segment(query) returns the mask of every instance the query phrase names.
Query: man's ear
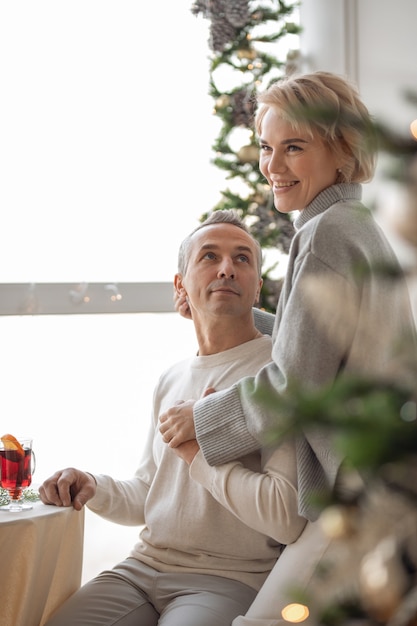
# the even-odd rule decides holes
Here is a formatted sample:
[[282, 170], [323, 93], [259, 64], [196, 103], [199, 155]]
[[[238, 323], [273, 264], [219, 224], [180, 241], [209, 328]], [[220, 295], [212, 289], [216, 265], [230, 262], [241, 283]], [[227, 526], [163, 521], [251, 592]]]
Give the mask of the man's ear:
[[260, 299], [260, 294], [262, 287], [263, 283], [263, 279], [259, 279], [259, 285], [255, 296], [254, 305], [258, 304]]
[[177, 273], [174, 277], [174, 288], [178, 296], [183, 296], [184, 298], [187, 294], [186, 290], [183, 284], [183, 278], [181, 274]]

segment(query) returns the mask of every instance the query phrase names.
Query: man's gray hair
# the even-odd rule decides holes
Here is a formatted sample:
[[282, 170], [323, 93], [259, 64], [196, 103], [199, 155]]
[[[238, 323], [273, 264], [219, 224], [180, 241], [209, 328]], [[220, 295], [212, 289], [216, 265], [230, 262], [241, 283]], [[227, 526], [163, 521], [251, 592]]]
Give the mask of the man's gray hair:
[[223, 210], [215, 210], [197, 227], [184, 239], [179, 248], [178, 261], [178, 272], [184, 275], [186, 272], [189, 260], [191, 241], [194, 234], [207, 226], [215, 224], [224, 223], [233, 225], [241, 229], [251, 237], [257, 250], [257, 260], [259, 277], [261, 277], [262, 271], [262, 250], [258, 241], [253, 237], [235, 209], [225, 209]]

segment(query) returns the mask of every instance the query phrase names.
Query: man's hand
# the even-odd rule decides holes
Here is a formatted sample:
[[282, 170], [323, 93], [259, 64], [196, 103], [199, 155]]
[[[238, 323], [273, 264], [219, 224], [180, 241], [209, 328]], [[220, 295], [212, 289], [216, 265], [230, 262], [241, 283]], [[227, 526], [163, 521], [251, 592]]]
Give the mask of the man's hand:
[[[168, 443], [170, 447], [175, 448], [186, 442], [196, 439], [196, 434], [194, 424], [193, 408], [196, 401], [193, 400], [179, 402], [159, 416], [160, 425], [159, 429], [165, 443]], [[216, 392], [215, 388], [207, 388], [202, 397], [205, 397]]]
[[159, 429], [165, 443], [174, 448], [187, 441], [194, 440], [196, 437], [193, 415], [194, 400], [187, 401], [178, 403], [161, 415], [159, 419], [160, 423]]
[[45, 480], [38, 490], [43, 503], [67, 507], [72, 505], [76, 510], [81, 510], [88, 500], [89, 500], [96, 494], [96, 482], [93, 476], [85, 472], [72, 468], [68, 468], [63, 470], [58, 471], [49, 478]]
[[199, 451], [200, 447], [197, 441], [194, 438], [193, 440], [187, 441], [181, 444], [175, 448], [172, 450], [190, 466], [194, 458]]

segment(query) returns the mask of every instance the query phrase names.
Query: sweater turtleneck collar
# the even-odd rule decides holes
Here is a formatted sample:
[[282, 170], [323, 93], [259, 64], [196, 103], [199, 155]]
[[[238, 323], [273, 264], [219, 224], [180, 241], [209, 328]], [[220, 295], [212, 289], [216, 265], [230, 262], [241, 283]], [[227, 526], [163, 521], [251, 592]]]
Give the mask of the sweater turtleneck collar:
[[310, 204], [300, 211], [297, 217], [294, 221], [295, 230], [298, 230], [312, 218], [328, 209], [329, 207], [338, 202], [351, 200], [360, 201], [362, 196], [362, 186], [357, 183], [340, 183], [331, 186], [325, 189], [316, 196]]

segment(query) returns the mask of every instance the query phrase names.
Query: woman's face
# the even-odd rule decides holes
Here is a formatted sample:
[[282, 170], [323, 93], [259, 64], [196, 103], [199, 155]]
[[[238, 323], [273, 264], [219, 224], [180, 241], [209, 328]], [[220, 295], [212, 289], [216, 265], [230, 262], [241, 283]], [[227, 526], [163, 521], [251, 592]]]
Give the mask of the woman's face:
[[271, 107], [266, 112], [261, 122], [260, 151], [260, 170], [267, 180], [273, 191], [275, 208], [282, 213], [288, 213], [292, 211], [304, 209], [321, 191], [335, 183], [337, 178], [337, 170], [342, 164], [336, 163], [336, 158], [321, 138], [317, 137], [312, 138], [306, 131], [296, 131], [289, 122], [281, 118], [278, 111]]

